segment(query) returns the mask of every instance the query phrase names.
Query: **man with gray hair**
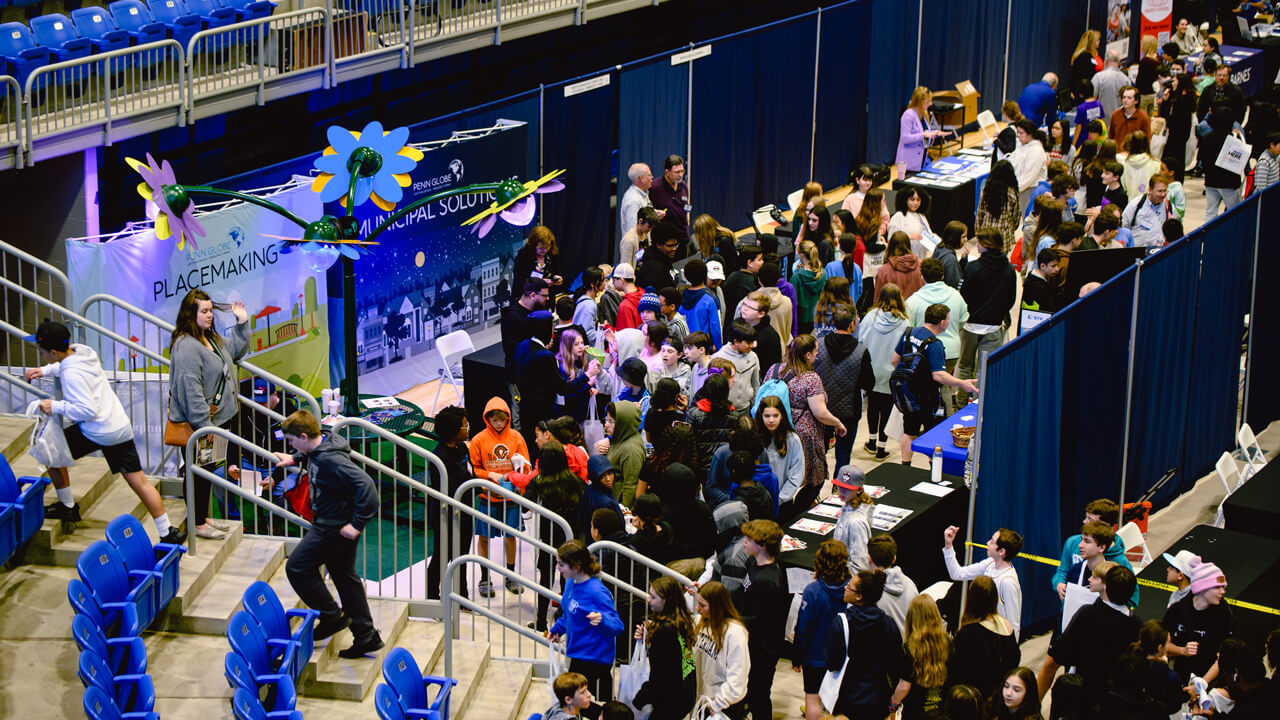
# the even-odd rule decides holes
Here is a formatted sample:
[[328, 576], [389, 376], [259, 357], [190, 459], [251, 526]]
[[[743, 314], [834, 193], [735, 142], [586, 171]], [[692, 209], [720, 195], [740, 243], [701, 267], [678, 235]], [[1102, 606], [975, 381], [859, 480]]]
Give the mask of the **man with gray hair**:
[[[644, 163], [633, 163], [628, 170], [628, 178], [631, 184], [624, 193], [619, 209], [621, 236], [625, 234], [633, 228], [636, 223], [639, 209], [645, 206], [652, 206], [648, 193], [653, 179], [652, 173], [648, 165]], [[632, 262], [624, 258], [620, 262]]]
[[1110, 118], [1121, 103], [1120, 90], [1130, 84], [1127, 74], [1120, 70], [1120, 54], [1113, 50], [1109, 50], [1106, 55], [1106, 61], [1104, 69], [1095, 74], [1092, 79], [1093, 86], [1096, 98], [1103, 105], [1103, 117]]
[[1035, 123], [1037, 127], [1045, 126], [1050, 118], [1056, 119], [1056, 113], [1058, 106], [1056, 87], [1059, 79], [1055, 73], [1047, 72], [1040, 81], [1029, 85], [1023, 90], [1018, 99], [1018, 105], [1025, 117]]

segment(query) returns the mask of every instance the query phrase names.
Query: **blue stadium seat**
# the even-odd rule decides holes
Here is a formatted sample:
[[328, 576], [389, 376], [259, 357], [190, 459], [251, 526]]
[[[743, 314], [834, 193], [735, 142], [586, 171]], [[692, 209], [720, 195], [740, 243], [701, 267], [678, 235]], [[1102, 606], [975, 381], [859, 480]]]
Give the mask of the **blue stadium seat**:
[[224, 675], [233, 691], [241, 688], [261, 698], [265, 689], [266, 698], [262, 700], [263, 706], [272, 708], [269, 712], [293, 710], [296, 705], [297, 696], [295, 687], [290, 677], [284, 674], [275, 675], [273, 682], [263, 685], [258, 684], [246, 660], [234, 651], [227, 651], [224, 660]]
[[67, 592], [69, 601], [74, 611], [88, 619], [107, 637], [137, 637], [144, 627], [139, 623], [136, 606], [133, 602], [119, 603], [102, 603], [87, 585], [81, 579], [71, 579], [68, 584]]
[[184, 0], [188, 12], [200, 16], [203, 20], [205, 29], [222, 27], [236, 22], [236, 12], [234, 8], [220, 6], [215, 0]]
[[[0, 562], [7, 561], [17, 549], [33, 536], [44, 523], [43, 495], [45, 488], [50, 482], [48, 478], [27, 476], [17, 477], [5, 458], [0, 455]], [[7, 26], [18, 26], [25, 33], [26, 28], [19, 23], [7, 23], [0, 26], [0, 54], [10, 61], [10, 74], [17, 78], [24, 89], [27, 75], [39, 65], [29, 67], [24, 75], [12, 70], [14, 65], [5, 41], [13, 38]], [[32, 47], [47, 59], [38, 65], [47, 64], [48, 49]], [[25, 35], [27, 42], [31, 40], [30, 35]]]
[[262, 705], [256, 696], [243, 688], [237, 688], [234, 693], [232, 702], [234, 714], [237, 720], [304, 720], [300, 711], [290, 710], [268, 712], [264, 710]]
[[32, 18], [28, 23], [36, 41], [39, 45], [49, 48], [58, 62], [86, 57], [93, 52], [93, 44], [87, 39], [80, 37], [72, 22], [64, 15], [55, 13]]
[[134, 39], [137, 44], [144, 44], [166, 39], [168, 32], [165, 25], [154, 21], [148, 9], [138, 0], [117, 0], [108, 6], [110, 13], [118, 27], [126, 32]]
[[290, 640], [282, 641], [268, 640], [257, 622], [244, 610], [237, 612], [230, 620], [226, 631], [231, 648], [247, 662], [258, 686], [277, 681], [275, 675], [283, 674], [289, 676], [295, 665], [293, 657], [297, 650], [297, 644]]
[[234, 10], [238, 22], [271, 16], [277, 4], [266, 0], [219, 0], [222, 6]]
[[154, 578], [151, 574], [130, 576], [117, 550], [105, 540], [97, 540], [83, 551], [76, 562], [80, 577], [101, 603], [132, 603], [136, 605], [138, 620], [143, 628], [149, 626], [156, 616]]
[[375, 708], [380, 720], [407, 720], [398, 697], [389, 685], [377, 684], [375, 691]]
[[[408, 650], [398, 647], [392, 649], [385, 657], [382, 669], [383, 678], [395, 693], [404, 715], [413, 718], [429, 717], [428, 713], [434, 713], [441, 718], [447, 718], [449, 714], [450, 693], [457, 681], [451, 678], [432, 676], [422, 676], [416, 661]], [[431, 699], [429, 690], [434, 685], [437, 689], [434, 699]]]
[[147, 670], [147, 657], [144, 643], [140, 637], [126, 637], [107, 639], [103, 636], [101, 629], [86, 616], [81, 614], [76, 614], [73, 619], [73, 635], [80, 650], [92, 650], [105, 661], [114, 674], [144, 674]]
[[112, 698], [109, 694], [96, 687], [91, 687], [86, 689], [83, 702], [83, 706], [89, 720], [159, 720], [159, 714], [154, 712], [137, 712], [123, 713], [116, 707]]
[[71, 18], [82, 37], [87, 39], [93, 44], [95, 52], [105, 52], [122, 48], [129, 47], [131, 40], [130, 35], [126, 31], [118, 29], [109, 12], [104, 8], [95, 6], [76, 9], [71, 12]]
[[15, 7], [26, 7], [38, 4], [44, 0], [10, 0], [9, 4]]
[[123, 712], [145, 712], [153, 710], [155, 701], [155, 692], [151, 677], [146, 674], [136, 674], [114, 675], [104, 660], [91, 650], [83, 650], [79, 656], [78, 675], [86, 689], [96, 687], [114, 699], [115, 706]]
[[203, 19], [198, 15], [188, 13], [182, 0], [146, 0], [154, 21], [164, 24], [168, 28], [169, 36], [180, 43], [185, 50], [191, 38], [203, 28]]
[[178, 589], [180, 560], [186, 550], [184, 546], [162, 543], [152, 544], [141, 522], [134, 515], [123, 514], [112, 520], [106, 530], [106, 539], [118, 552], [131, 578], [150, 574], [154, 577], [155, 597], [154, 606], [159, 613], [176, 595]]
[[[298, 646], [294, 654], [295, 667], [288, 674], [297, 679], [311, 657], [314, 649], [313, 631], [315, 622], [319, 617], [319, 612], [311, 609], [296, 609], [285, 611], [275, 591], [266, 582], [258, 581], [247, 587], [242, 599], [243, 608], [258, 622], [268, 641], [292, 641]], [[301, 620], [296, 630], [291, 629], [290, 618], [297, 618]]]

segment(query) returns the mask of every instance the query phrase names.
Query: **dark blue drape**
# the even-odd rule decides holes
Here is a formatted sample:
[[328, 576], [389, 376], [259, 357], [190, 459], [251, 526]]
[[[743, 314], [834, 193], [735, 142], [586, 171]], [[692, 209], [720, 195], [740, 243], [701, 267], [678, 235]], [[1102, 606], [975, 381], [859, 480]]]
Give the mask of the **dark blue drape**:
[[[1130, 503], [1152, 486], [1167, 470], [1183, 465], [1183, 433], [1175, 430], [1191, 422], [1186, 413], [1190, 387], [1191, 353], [1187, 350], [1193, 339], [1189, 332], [1194, 321], [1201, 243], [1184, 238], [1145, 261], [1140, 272], [1134, 377], [1129, 430], [1129, 453], [1125, 500]], [[1184, 469], [1180, 474], [1151, 499], [1155, 508], [1163, 507], [1197, 479]], [[1122, 350], [1110, 354], [1119, 369], [1128, 359]]]
[[[1275, 359], [1280, 356], [1280, 318], [1265, 309], [1280, 307], [1280, 284], [1273, 282], [1259, 282], [1256, 287], [1256, 298], [1252, 306], [1263, 311], [1251, 314], [1250, 342], [1252, 356], [1246, 421], [1256, 432], [1260, 432], [1273, 420], [1280, 418], [1280, 376], [1275, 371]], [[1280, 183], [1264, 191], [1258, 199], [1260, 203], [1260, 228], [1280, 228]], [[1272, 236], [1271, 241], [1257, 243], [1257, 268], [1280, 268], [1280, 246]]]
[[[871, 25], [859, 31], [857, 42], [866, 43], [869, 49], [866, 75], [868, 84], [866, 159], [878, 163], [892, 163], [896, 152], [899, 119], [915, 86], [919, 0], [873, 0], [871, 12]], [[850, 71], [858, 75], [857, 67]], [[978, 92], [989, 92], [981, 87]]]
[[709, 213], [728, 228], [747, 225], [749, 211], [767, 202], [777, 202], [809, 180], [817, 15], [811, 13], [734, 36], [710, 41], [713, 53], [694, 62], [692, 147], [688, 167], [693, 216]]
[[[1070, 78], [1070, 57], [1086, 27], [1087, 0], [1055, 0], [1051, 2], [1036, 0], [1013, 0], [1011, 7], [1011, 31], [1009, 43], [1008, 92], [1009, 99], [1015, 99], [1026, 85], [1039, 81], [1045, 72], [1056, 72], [1061, 80], [1060, 88], [1065, 88]], [[1101, 31], [1105, 29], [1103, 25], [1096, 24], [1087, 26]], [[1104, 0], [1097, 0], [1094, 5], [1105, 6]]]
[[[1065, 324], [1049, 322], [989, 355], [982, 397], [982, 427], [976, 507], [972, 533], [975, 541], [983, 542], [996, 530], [1005, 526], [1022, 534], [1026, 553], [1050, 557], [1058, 556], [1064, 534], [1059, 497], [1052, 489], [1060, 485], [1056, 460], [1061, 449], [1055, 429], [1064, 407], [1062, 386], [1056, 380], [1070, 374], [1064, 364]], [[1015, 562], [1023, 591], [1022, 628], [1026, 628], [1059, 612], [1058, 598], [1047, 590], [1053, 569], [1031, 561]], [[1028, 381], [1035, 378], [1049, 378], [1055, 381], [1036, 383], [1034, 402], [1028, 402]]]
[[562, 179], [566, 186], [564, 191], [542, 196], [542, 222], [555, 233], [560, 252], [562, 276], [572, 278], [587, 265], [612, 257], [611, 228], [614, 221], [610, 206], [611, 152], [614, 146], [617, 93], [617, 73], [610, 73], [611, 81], [607, 86], [565, 97], [564, 84], [547, 86], [544, 91], [543, 173], [564, 168]]
[[1222, 451], [1235, 444], [1241, 340], [1251, 292], [1251, 272], [1254, 230], [1257, 219], [1257, 203], [1244, 203], [1211, 223], [1198, 234], [1202, 237], [1203, 253], [1193, 338], [1190, 386], [1195, 388], [1188, 401], [1183, 468], [1186, 477], [1197, 478], [1210, 468]]
[[[1007, 2], [973, 2], [969, 0], [924, 0], [924, 19], [920, 33], [920, 62], [919, 83], [933, 90], [954, 90], [956, 84], [965, 80], [971, 81], [980, 94], [980, 109], [998, 110], [1001, 103], [1007, 12]], [[909, 92], [900, 100], [899, 111], [909, 100]], [[911, 26], [918, 21], [914, 15], [904, 20]], [[1008, 93], [1016, 95], [1011, 81]]]
[[540, 99], [537, 89], [484, 106], [469, 110], [462, 121], [463, 127], [469, 129], [491, 126], [499, 119], [511, 120], [525, 122], [528, 126], [528, 142], [526, 148], [526, 159], [523, 179], [532, 179], [539, 176], [538, 157], [538, 139], [542, 133], [540, 117]]
[[[689, 64], [672, 65], [668, 54], [655, 59], [626, 66], [619, 72], [618, 125], [618, 174], [617, 181], [618, 203], [630, 184], [626, 173], [634, 162], [646, 162], [657, 177], [661, 176], [664, 158], [671, 154], [685, 155], [688, 147], [688, 94]], [[614, 218], [614, 238], [621, 239], [619, 218]], [[614, 260], [611, 253], [607, 259]]]
[[841, 4], [820, 12], [821, 31], [813, 179], [828, 189], [848, 183], [850, 170], [866, 158], [867, 100], [867, 74], [858, 70], [867, 67], [870, 47], [862, 38], [871, 18], [871, 2], [864, 1]]

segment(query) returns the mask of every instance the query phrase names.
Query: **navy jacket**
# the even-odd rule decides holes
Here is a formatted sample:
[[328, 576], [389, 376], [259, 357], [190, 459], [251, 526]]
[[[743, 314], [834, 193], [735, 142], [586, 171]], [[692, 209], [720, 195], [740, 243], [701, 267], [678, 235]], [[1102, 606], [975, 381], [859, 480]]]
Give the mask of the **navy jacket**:
[[797, 618], [793, 643], [792, 666], [826, 667], [826, 635], [838, 613], [846, 607], [843, 598], [844, 585], [839, 583], [834, 585], [815, 580], [806, 587], [802, 595], [800, 608]]

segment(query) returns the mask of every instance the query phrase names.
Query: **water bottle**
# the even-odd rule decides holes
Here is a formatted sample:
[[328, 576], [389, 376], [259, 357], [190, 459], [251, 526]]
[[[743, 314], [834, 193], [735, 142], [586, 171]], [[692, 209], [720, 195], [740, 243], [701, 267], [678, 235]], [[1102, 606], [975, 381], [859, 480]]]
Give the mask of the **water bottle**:
[[942, 479], [942, 466], [943, 458], [941, 445], [936, 445], [932, 456], [931, 475], [931, 481], [936, 484], [941, 483]]
[[965, 487], [971, 489], [973, 484], [973, 450], [974, 444], [972, 439], [966, 449], [966, 456], [964, 464], [964, 468], [963, 479]]
[[1212, 709], [1214, 705], [1213, 701], [1208, 692], [1207, 684], [1204, 679], [1192, 674], [1190, 680], [1197, 697], [1197, 703], [1202, 711], [1208, 711]]

